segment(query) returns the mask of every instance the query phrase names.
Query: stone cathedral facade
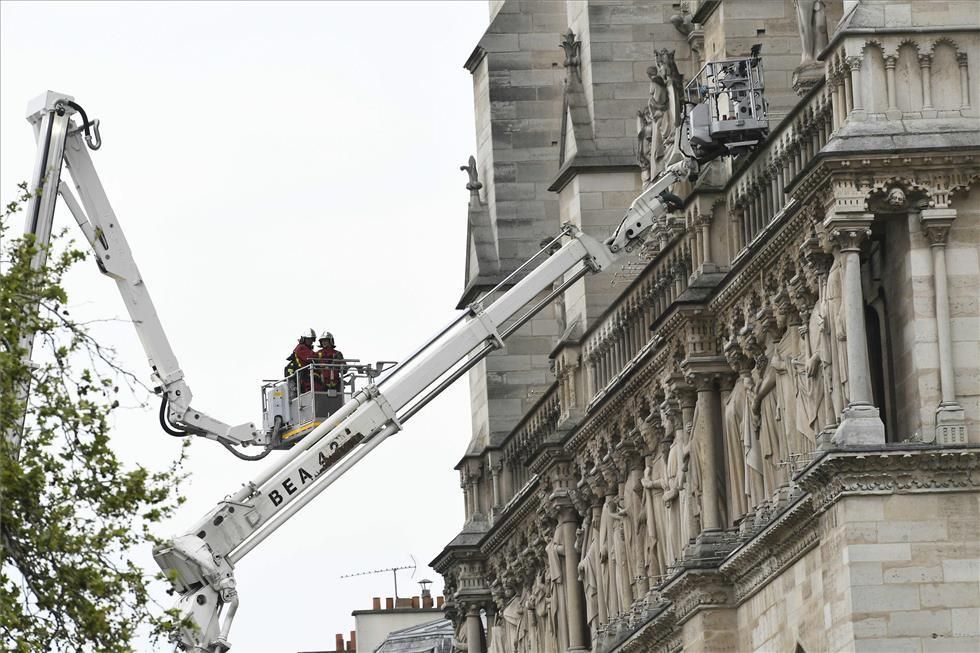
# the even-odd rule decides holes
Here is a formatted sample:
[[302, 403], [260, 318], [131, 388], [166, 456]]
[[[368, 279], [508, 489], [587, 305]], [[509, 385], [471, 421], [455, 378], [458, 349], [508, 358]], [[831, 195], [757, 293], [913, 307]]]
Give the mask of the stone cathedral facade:
[[597, 237], [608, 237], [629, 204], [660, 170], [683, 112], [682, 91], [706, 60], [743, 56], [760, 43], [772, 130], [755, 152], [705, 165], [698, 179], [674, 188], [685, 204], [660, 222], [620, 269], [585, 276], [470, 373], [473, 437], [458, 465], [465, 505], [465, 525], [431, 564], [442, 573], [457, 650], [469, 653], [747, 651], [980, 651], [980, 56], [980, 4], [970, 0], [492, 0], [489, 26], [465, 64], [473, 79], [478, 150], [464, 167], [469, 191], [467, 261], [461, 307], [480, 299], [568, 222]]

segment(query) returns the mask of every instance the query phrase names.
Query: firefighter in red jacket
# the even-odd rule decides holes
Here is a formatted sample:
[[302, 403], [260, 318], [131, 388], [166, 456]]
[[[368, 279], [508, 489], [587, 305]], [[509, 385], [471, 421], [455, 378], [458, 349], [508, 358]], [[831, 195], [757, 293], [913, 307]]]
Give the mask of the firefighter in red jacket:
[[[286, 377], [290, 377], [317, 360], [318, 356], [312, 347], [315, 337], [315, 330], [310, 329], [298, 338], [298, 343], [288, 358], [284, 373]], [[310, 391], [310, 370], [305, 370], [299, 375], [299, 392], [306, 392]], [[318, 378], [314, 385], [319, 385]]]
[[344, 356], [340, 351], [336, 349], [333, 335], [329, 331], [324, 331], [319, 338], [320, 349], [315, 353], [320, 363], [333, 364], [320, 370], [320, 379], [325, 389], [341, 391], [342, 376], [346, 371], [346, 367], [342, 364]]

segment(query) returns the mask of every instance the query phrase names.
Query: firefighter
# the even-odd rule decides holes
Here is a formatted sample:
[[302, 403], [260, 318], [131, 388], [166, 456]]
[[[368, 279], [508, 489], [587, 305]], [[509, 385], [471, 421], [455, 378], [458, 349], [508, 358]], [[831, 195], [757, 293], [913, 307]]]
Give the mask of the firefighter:
[[342, 363], [344, 357], [342, 353], [335, 348], [335, 343], [333, 335], [329, 331], [325, 331], [320, 335], [319, 342], [320, 348], [316, 353], [317, 358], [323, 363], [335, 363], [322, 369], [320, 377], [324, 387], [328, 390], [341, 390], [341, 382], [343, 374], [346, 372], [346, 367]]
[[[293, 351], [287, 358], [287, 364], [284, 370], [284, 375], [289, 378], [318, 359], [318, 355], [312, 348], [316, 336], [313, 328], [305, 332], [298, 338], [298, 342]], [[310, 389], [310, 376], [308, 369], [305, 373], [299, 374], [299, 386], [300, 392], [308, 392]]]

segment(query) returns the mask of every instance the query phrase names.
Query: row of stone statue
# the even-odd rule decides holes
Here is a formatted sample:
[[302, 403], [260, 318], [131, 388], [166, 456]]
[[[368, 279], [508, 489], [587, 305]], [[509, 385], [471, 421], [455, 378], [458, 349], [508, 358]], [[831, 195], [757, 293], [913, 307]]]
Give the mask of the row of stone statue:
[[[723, 337], [728, 373], [686, 374], [679, 360], [670, 362], [661, 376], [641, 393], [643, 409], [589, 445], [577, 461], [577, 486], [572, 494], [580, 519], [572, 552], [561, 539], [561, 524], [551, 534], [536, 573], [522, 573], [523, 586], [498, 604], [489, 635], [496, 653], [559, 649], [566, 636], [565, 583], [581, 583], [585, 600], [584, 616], [593, 638], [613, 620], [635, 608], [684, 556], [685, 548], [705, 527], [731, 527], [790, 481], [793, 464], [814, 450], [819, 433], [831, 430], [847, 401], [847, 373], [842, 312], [842, 278], [839, 260], [816, 250], [805, 265], [800, 264], [780, 278], [782, 288], [764, 300], [756, 299], [730, 313]], [[574, 555], [578, 571], [576, 579], [566, 578], [563, 556]]]

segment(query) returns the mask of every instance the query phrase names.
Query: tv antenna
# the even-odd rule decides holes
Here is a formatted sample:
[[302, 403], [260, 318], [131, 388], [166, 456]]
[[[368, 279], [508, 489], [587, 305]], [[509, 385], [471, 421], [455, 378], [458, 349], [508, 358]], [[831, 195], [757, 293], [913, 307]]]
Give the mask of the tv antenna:
[[417, 565], [413, 555], [409, 555], [412, 560], [412, 565], [408, 566], [397, 566], [386, 568], [356, 572], [340, 576], [341, 579], [358, 576], [378, 574], [380, 573], [391, 572], [393, 577], [395, 600], [399, 599], [398, 594], [397, 571], [411, 569], [412, 571], [410, 578], [414, 577]]

